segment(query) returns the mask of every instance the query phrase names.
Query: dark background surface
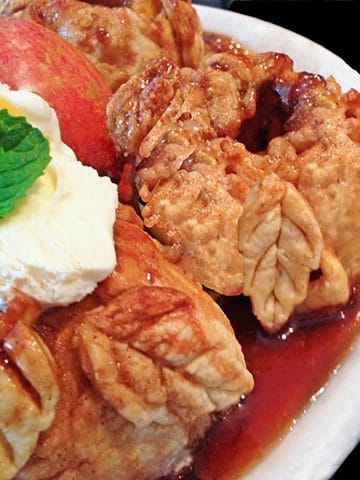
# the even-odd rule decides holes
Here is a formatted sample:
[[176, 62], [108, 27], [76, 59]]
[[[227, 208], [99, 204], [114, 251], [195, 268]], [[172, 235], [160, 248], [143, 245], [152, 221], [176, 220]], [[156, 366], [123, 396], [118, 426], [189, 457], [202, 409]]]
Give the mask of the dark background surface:
[[360, 71], [360, 1], [354, 1], [255, 1], [229, 1], [224, 4], [231, 4], [229, 9], [266, 20], [282, 26], [305, 36], [321, 44], [341, 57], [356, 70]]
[[[342, 58], [355, 69], [360, 72], [360, 1], [332, 1], [320, 0], [312, 1], [290, 0], [277, 1], [243, 0], [195, 0], [195, 3], [201, 3], [225, 8], [271, 22], [289, 29], [307, 37], [331, 50]], [[346, 460], [336, 473], [331, 480], [360, 480], [360, 444]]]

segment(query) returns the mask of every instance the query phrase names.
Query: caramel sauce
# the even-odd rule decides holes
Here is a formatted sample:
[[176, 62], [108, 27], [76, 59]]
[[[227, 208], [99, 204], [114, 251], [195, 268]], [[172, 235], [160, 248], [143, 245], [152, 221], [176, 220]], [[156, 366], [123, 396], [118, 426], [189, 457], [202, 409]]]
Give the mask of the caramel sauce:
[[360, 288], [355, 288], [350, 303], [341, 310], [321, 312], [311, 315], [291, 319], [286, 330], [273, 337], [266, 335], [252, 315], [249, 303], [244, 298], [236, 298], [229, 300], [222, 306], [231, 321], [238, 339], [242, 346], [248, 367], [255, 379], [255, 387], [252, 393], [237, 407], [217, 420], [198, 447], [194, 456], [194, 461], [191, 471], [184, 472], [176, 479], [187, 480], [237, 480], [247, 473], [251, 467], [260, 462], [288, 431], [293, 423], [305, 410], [312, 398], [327, 382], [349, 352], [353, 344], [360, 334], [360, 316], [358, 315], [360, 303]]
[[207, 53], [229, 53], [236, 56], [237, 58], [241, 60], [247, 65], [251, 65], [251, 54], [249, 50], [244, 47], [241, 43], [232, 37], [213, 32], [205, 31], [203, 37]]

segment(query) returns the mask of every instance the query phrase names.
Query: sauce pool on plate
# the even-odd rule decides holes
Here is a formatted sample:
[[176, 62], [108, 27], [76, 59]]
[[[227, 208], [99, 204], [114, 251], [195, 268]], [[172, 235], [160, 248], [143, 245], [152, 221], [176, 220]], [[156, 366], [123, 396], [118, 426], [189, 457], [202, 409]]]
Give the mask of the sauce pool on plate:
[[237, 480], [253, 466], [262, 460], [269, 451], [289, 430], [295, 421], [318, 395], [349, 352], [360, 333], [360, 322], [359, 307], [360, 295], [359, 286], [355, 286], [350, 303], [341, 310], [322, 312], [291, 319], [286, 330], [273, 337], [266, 335], [252, 315], [249, 303], [244, 298], [236, 298], [229, 300], [222, 306], [231, 321], [238, 339], [242, 346], [249, 370], [254, 374], [255, 388], [242, 404], [227, 414], [218, 419], [196, 450], [192, 469], [176, 478], [183, 480]]

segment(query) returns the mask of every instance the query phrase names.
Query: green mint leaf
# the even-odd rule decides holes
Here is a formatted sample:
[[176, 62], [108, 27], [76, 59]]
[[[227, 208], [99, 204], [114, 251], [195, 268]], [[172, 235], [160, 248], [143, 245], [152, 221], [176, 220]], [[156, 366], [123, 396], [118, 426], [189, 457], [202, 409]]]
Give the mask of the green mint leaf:
[[2, 218], [14, 209], [17, 200], [23, 197], [34, 182], [41, 175], [48, 164], [51, 158], [49, 154], [49, 142], [38, 129], [31, 126], [24, 117], [19, 117], [11, 116], [6, 109], [0, 109], [0, 218]]

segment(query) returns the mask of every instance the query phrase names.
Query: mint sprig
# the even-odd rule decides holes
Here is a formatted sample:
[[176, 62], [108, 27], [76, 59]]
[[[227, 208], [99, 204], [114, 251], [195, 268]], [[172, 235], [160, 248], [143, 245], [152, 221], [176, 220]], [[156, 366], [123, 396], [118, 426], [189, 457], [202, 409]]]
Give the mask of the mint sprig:
[[10, 115], [6, 109], [0, 109], [0, 218], [4, 218], [7, 214], [13, 210], [18, 199], [22, 198], [37, 178], [41, 175], [51, 159], [49, 152], [49, 142], [38, 129], [29, 124], [24, 117]]

